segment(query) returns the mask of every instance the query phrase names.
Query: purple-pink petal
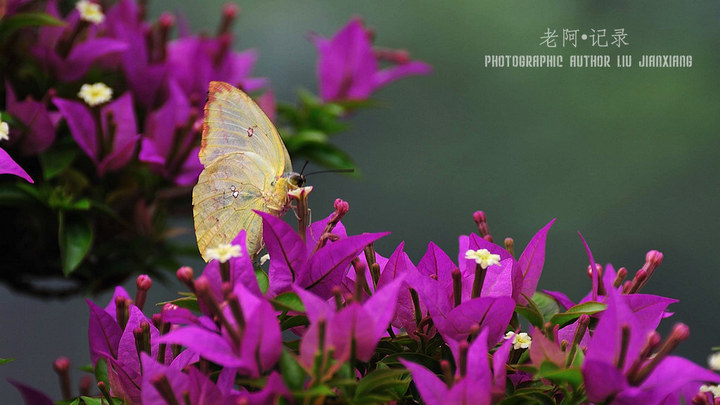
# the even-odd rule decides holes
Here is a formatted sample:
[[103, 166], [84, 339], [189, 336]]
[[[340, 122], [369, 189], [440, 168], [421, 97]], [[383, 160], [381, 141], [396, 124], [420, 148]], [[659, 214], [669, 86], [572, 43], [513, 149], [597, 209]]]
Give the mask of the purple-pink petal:
[[88, 337], [91, 359], [93, 365], [101, 358], [106, 358], [108, 357], [117, 358], [119, 344], [122, 334], [122, 330], [113, 317], [89, 300], [86, 300], [90, 311], [90, 315], [88, 331]]
[[[523, 281], [521, 293], [528, 297], [532, 297], [535, 292], [543, 267], [545, 260], [545, 250], [547, 235], [551, 226], [555, 223], [555, 218], [535, 234], [526, 247], [518, 260], [518, 265], [523, 277]], [[521, 295], [518, 302], [522, 305], [527, 304], [527, 300]]]
[[8, 382], [14, 386], [20, 393], [26, 405], [54, 405], [54, 403], [47, 395], [40, 391], [36, 389], [8, 378]]
[[73, 138], [80, 148], [98, 165], [98, 149], [96, 132], [97, 126], [90, 112], [85, 105], [79, 102], [58, 98], [53, 98], [52, 100], [66, 121]]
[[402, 359], [399, 361], [411, 372], [413, 379], [423, 401], [428, 405], [444, 405], [448, 404], [447, 399], [448, 388], [433, 372], [418, 364]]
[[15, 162], [4, 149], [0, 148], [0, 174], [11, 174], [16, 176], [21, 177], [31, 183], [35, 183], [33, 180], [26, 171]]
[[297, 233], [285, 222], [271, 214], [255, 211], [262, 218], [263, 226], [263, 239], [270, 255], [269, 280], [272, 294], [277, 294], [289, 290], [292, 284], [296, 282], [307, 272], [306, 268], [307, 254], [305, 244]]
[[24, 124], [27, 128], [11, 128], [10, 141], [14, 145], [16, 139], [18, 140], [20, 153], [26, 155], [34, 155], [48, 148], [55, 141], [55, 129], [45, 103], [34, 100], [29, 96], [23, 101], [17, 100], [13, 90], [9, 83], [6, 83], [6, 101], [7, 111]]
[[201, 356], [221, 365], [229, 367], [247, 368], [251, 366], [237, 355], [235, 351], [229, 342], [218, 334], [209, 331], [205, 329], [194, 326], [188, 326], [183, 328], [172, 331], [158, 338], [158, 343], [169, 343], [180, 344], [197, 353]]
[[299, 286], [305, 287], [323, 298], [328, 298], [332, 295], [331, 291], [333, 286], [341, 284], [343, 278], [347, 272], [351, 261], [360, 254], [367, 245], [374, 242], [380, 238], [390, 233], [387, 232], [383, 233], [367, 233], [348, 237], [334, 242], [330, 242], [310, 257], [307, 270], [302, 274], [298, 275], [296, 282]]
[[382, 87], [392, 82], [411, 75], [426, 75], [432, 73], [432, 66], [424, 62], [418, 61], [410, 61], [410, 62], [393, 66], [393, 67], [378, 71], [373, 77], [372, 83], [374, 88]]
[[65, 61], [61, 64], [60, 71], [58, 72], [60, 79], [67, 81], [74, 81], [83, 77], [90, 67], [95, 61], [111, 55], [122, 53], [129, 49], [127, 42], [109, 38], [97, 38], [87, 40], [78, 44], [74, 45]]

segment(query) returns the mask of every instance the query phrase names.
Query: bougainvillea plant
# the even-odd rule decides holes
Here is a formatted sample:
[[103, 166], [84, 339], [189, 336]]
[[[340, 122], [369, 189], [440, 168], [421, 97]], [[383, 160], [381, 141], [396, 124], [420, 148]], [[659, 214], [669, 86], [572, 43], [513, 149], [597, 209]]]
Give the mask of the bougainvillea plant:
[[[292, 156], [334, 169], [354, 167], [350, 156], [332, 144], [330, 137], [346, 130], [350, 110], [372, 105], [369, 99], [374, 90], [404, 76], [430, 73], [428, 64], [411, 60], [406, 52], [373, 47], [371, 31], [356, 17], [330, 39], [313, 33], [312, 42], [318, 49], [318, 95], [302, 90], [297, 104], [277, 104], [268, 80], [251, 75], [257, 56], [255, 50], [235, 51], [231, 29], [240, 9], [231, 3], [223, 7], [219, 27], [212, 33], [191, 34], [184, 17], [164, 13], [154, 20], [147, 19], [147, 1], [1, 0], [0, 5], [0, 172], [0, 209], [0, 227], [16, 231], [2, 233], [0, 259], [3, 264], [0, 279], [16, 290], [46, 297], [98, 291], [116, 285], [135, 271], [162, 276], [161, 268], [177, 269], [179, 253], [197, 254], [195, 247], [180, 247], [168, 240], [179, 233], [192, 231], [187, 224], [169, 219], [190, 217], [190, 192], [202, 168], [198, 156], [202, 124], [202, 110], [210, 80], [226, 81], [252, 94], [278, 127]], [[48, 289], [37, 281], [66, 278], [60, 288]]]
[[[656, 330], [674, 299], [640, 292], [663, 259], [661, 252], [649, 251], [645, 265], [629, 279], [628, 269], [597, 265], [587, 245], [591, 291], [577, 305], [561, 292], [535, 291], [544, 266], [546, 239], [554, 220], [538, 230], [518, 256], [512, 238], [498, 246], [489, 233], [485, 213], [475, 212], [478, 233], [460, 236], [457, 260], [430, 241], [427, 251], [415, 265], [403, 251], [403, 243], [386, 258], [375, 251], [373, 243], [388, 233], [349, 234], [341, 221], [350, 206], [338, 198], [333, 213], [299, 232], [282, 220], [261, 212], [267, 255], [255, 261], [246, 251], [244, 229], [232, 243], [212, 249], [212, 259], [198, 276], [189, 266], [177, 269], [177, 277], [189, 290], [176, 300], [160, 304], [152, 315], [144, 307], [151, 278], [139, 275], [134, 299], [120, 286], [104, 308], [88, 300], [91, 365], [76, 397], [71, 388], [69, 359], [59, 358], [55, 363], [66, 404], [399, 404], [715, 404], [720, 402], [720, 375], [671, 353], [690, 334], [687, 326], [678, 322], [664, 338]], [[45, 393], [13, 380], [28, 405], [52, 405]]]

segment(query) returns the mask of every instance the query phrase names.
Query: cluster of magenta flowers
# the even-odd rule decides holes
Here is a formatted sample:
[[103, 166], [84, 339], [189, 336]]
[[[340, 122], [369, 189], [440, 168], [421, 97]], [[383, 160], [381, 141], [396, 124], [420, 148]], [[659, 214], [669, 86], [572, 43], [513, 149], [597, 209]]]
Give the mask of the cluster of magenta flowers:
[[[201, 140], [203, 108], [210, 80], [229, 82], [255, 97], [260, 106], [279, 127], [292, 155], [335, 168], [353, 166], [351, 158], [329, 141], [329, 136], [343, 131], [347, 126], [348, 110], [365, 105], [376, 89], [402, 77], [431, 72], [428, 64], [410, 60], [407, 51], [373, 47], [371, 29], [365, 27], [359, 18], [354, 18], [333, 37], [310, 36], [318, 51], [318, 94], [302, 91], [299, 105], [277, 105], [268, 80], [251, 75], [258, 55], [254, 50], [236, 51], [231, 27], [241, 14], [238, 5], [225, 4], [218, 27], [211, 33], [191, 34], [184, 16], [164, 13], [154, 20], [148, 19], [148, 1], [124, 0], [111, 1], [9, 0], [0, 2], [0, 114], [0, 173], [18, 176], [0, 176], [0, 217], [3, 228], [23, 230], [1, 241], [9, 254], [0, 256], [12, 271], [2, 272], [2, 279], [17, 290], [47, 295], [48, 290], [34, 290], [31, 277], [69, 277], [86, 290], [98, 291], [121, 281], [131, 267], [148, 273], [160, 266], [177, 268], [177, 262], [167, 263], [177, 249], [166, 244], [167, 238], [180, 232], [166, 225], [166, 217], [187, 215], [189, 193], [202, 169], [198, 156]], [[32, 226], [16, 223], [13, 218], [37, 218]], [[64, 293], [76, 293], [80, 289], [72, 287]]]
[[[645, 265], [630, 278], [627, 269], [596, 264], [588, 247], [591, 292], [576, 305], [562, 293], [535, 291], [544, 266], [546, 239], [554, 220], [539, 230], [516, 257], [514, 240], [507, 238], [502, 246], [494, 243], [483, 212], [473, 214], [479, 232], [460, 236], [456, 261], [432, 242], [417, 265], [410, 260], [401, 243], [387, 258], [375, 252], [374, 243], [388, 233], [348, 234], [341, 221], [350, 206], [338, 198], [332, 215], [297, 230], [272, 215], [261, 213], [267, 255], [254, 263], [245, 247], [245, 230], [231, 244], [218, 246], [212, 253], [213, 258], [198, 277], [189, 266], [178, 269], [177, 276], [190, 291], [180, 298], [164, 304], [160, 313], [149, 316], [142, 311], [150, 279], [140, 275], [134, 300], [120, 286], [105, 309], [88, 300], [90, 316], [88, 333], [93, 370], [100, 393], [90, 398], [90, 382], [83, 379], [81, 403], [91, 404], [103, 397], [110, 404], [294, 404], [307, 403], [486, 404], [547, 403], [570, 404], [717, 404], [720, 375], [670, 353], [690, 335], [687, 326], [678, 322], [664, 338], [655, 331], [662, 319], [672, 316], [667, 307], [677, 300], [640, 292], [663, 259], [661, 252], [649, 251]], [[29, 404], [50, 405], [52, 401], [37, 390], [13, 381]], [[55, 366], [63, 380], [65, 400], [72, 401], [67, 359], [59, 359]], [[296, 198], [305, 199], [308, 193], [300, 192]]]

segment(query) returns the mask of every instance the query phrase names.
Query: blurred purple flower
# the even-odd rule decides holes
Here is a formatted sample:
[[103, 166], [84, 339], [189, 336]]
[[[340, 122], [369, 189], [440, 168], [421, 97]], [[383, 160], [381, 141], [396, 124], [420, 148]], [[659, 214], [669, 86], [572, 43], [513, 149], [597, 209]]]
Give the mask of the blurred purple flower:
[[[361, 100], [367, 99], [375, 90], [403, 77], [412, 75], [429, 74], [432, 69], [430, 65], [419, 61], [410, 61], [406, 51], [373, 50], [371, 41], [371, 33], [364, 27], [361, 18], [354, 18], [330, 39], [314, 34], [310, 38], [318, 49], [319, 57], [317, 72], [321, 98], [326, 101]], [[385, 69], [379, 69], [379, 62], [382, 58], [391, 61], [395, 65]]]
[[16, 96], [10, 84], [6, 82], [6, 105], [7, 111], [22, 123], [25, 127], [13, 127], [10, 132], [9, 144], [17, 148], [22, 155], [32, 155], [41, 152], [49, 147], [55, 141], [55, 130], [52, 118], [44, 102], [36, 101], [29, 96], [23, 101], [17, 100]]
[[178, 185], [187, 186], [195, 183], [203, 167], [198, 157], [199, 147], [198, 114], [190, 105], [185, 95], [175, 81], [171, 80], [169, 84], [169, 96], [167, 101], [158, 109], [150, 113], [145, 120], [145, 131], [139, 156], [140, 160], [148, 163], [152, 170], [173, 181]]
[[116, 100], [104, 106], [90, 109], [83, 103], [54, 97], [53, 101], [69, 126], [72, 135], [76, 142], [95, 164], [98, 170], [98, 174], [102, 176], [108, 171], [120, 169], [131, 159], [140, 136], [137, 131], [137, 126], [130, 93], [126, 93]]
[[232, 36], [227, 33], [214, 38], [200, 37], [187, 37], [174, 40], [168, 44], [167, 55], [168, 70], [170, 77], [174, 78], [181, 87], [192, 103], [204, 100], [210, 81], [225, 81], [247, 92], [253, 92], [263, 87], [266, 83], [265, 79], [255, 78], [250, 77], [251, 72], [257, 58], [255, 51], [236, 52], [232, 50]]
[[[127, 44], [127, 51], [115, 56], [116, 63], [120, 65], [128, 83], [129, 87], [138, 103], [147, 109], [151, 109], [159, 103], [159, 94], [167, 82], [167, 66], [165, 58], [167, 36], [173, 22], [169, 15], [165, 14], [160, 17], [156, 28], [160, 35], [153, 35], [152, 28], [142, 20], [142, 12], [135, 0], [121, 0], [108, 11], [105, 25], [108, 36]], [[148, 40], [149, 38], [163, 37], [160, 43]]]
[[[54, 26], [44, 26], [39, 29], [37, 41], [30, 49], [31, 54], [37, 58], [41, 64], [52, 76], [64, 81], [74, 81], [82, 78], [94, 62], [126, 51], [129, 47], [125, 41], [103, 37], [96, 37], [97, 27], [81, 19], [77, 10], [73, 9], [65, 18], [67, 25], [62, 27]], [[46, 12], [52, 16], [62, 20], [56, 0], [50, 0], [47, 4]]]

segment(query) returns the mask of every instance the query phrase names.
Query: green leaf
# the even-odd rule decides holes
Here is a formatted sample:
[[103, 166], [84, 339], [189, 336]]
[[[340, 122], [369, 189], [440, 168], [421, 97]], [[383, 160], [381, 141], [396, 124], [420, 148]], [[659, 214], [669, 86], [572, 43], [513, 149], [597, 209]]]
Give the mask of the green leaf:
[[582, 373], [580, 368], [560, 369], [555, 368], [555, 370], [545, 369], [545, 364], [550, 362], [544, 362], [540, 369], [538, 376], [546, 378], [556, 384], [561, 385], [564, 383], [568, 383], [577, 388], [583, 381]]
[[260, 268], [256, 268], [255, 271], [255, 275], [257, 279], [259, 287], [262, 293], [264, 294], [268, 291], [269, 285], [269, 279], [266, 273]]
[[21, 28], [36, 26], [62, 26], [66, 24], [65, 22], [54, 17], [46, 13], [38, 12], [32, 13], [19, 13], [7, 18], [0, 19], [0, 41], [4, 41]]
[[176, 305], [181, 308], [184, 308], [193, 311], [199, 312], [200, 308], [197, 299], [193, 294], [189, 296], [181, 297], [174, 300], [158, 303], [157, 305], [161, 307], [168, 303]]
[[325, 133], [315, 130], [303, 130], [295, 134], [287, 137], [283, 139], [288, 150], [288, 151], [293, 152], [298, 150], [306, 146], [312, 148], [316, 144], [323, 144], [327, 142], [328, 137]]
[[584, 314], [591, 315], [605, 310], [607, 306], [606, 304], [598, 302], [591, 301], [573, 306], [563, 313], [559, 313], [551, 317], [550, 322], [561, 326], [562, 327], [572, 322]]
[[64, 148], [51, 148], [40, 154], [40, 162], [42, 167], [44, 179], [48, 180], [63, 172], [73, 161], [76, 155], [76, 150]]
[[295, 292], [287, 292], [279, 295], [272, 299], [271, 302], [274, 308], [278, 310], [285, 311], [289, 311], [300, 312], [304, 313], [306, 310], [303, 303]]
[[353, 403], [358, 404], [368, 404], [384, 402], [400, 399], [406, 392], [411, 380], [409, 371], [405, 369], [397, 369], [381, 368], [370, 373], [360, 380], [357, 386]]
[[97, 382], [104, 382], [109, 388], [108, 372], [106, 360], [101, 357], [96, 364], [94, 374]]
[[93, 231], [90, 221], [86, 217], [77, 215], [68, 215], [67, 213], [59, 212], [59, 243], [61, 255], [63, 273], [66, 277], [73, 272], [83, 260], [90, 248], [93, 237]]
[[292, 391], [292, 395], [297, 398], [310, 398], [324, 396], [335, 397], [336, 395], [334, 391], [329, 387], [325, 385], [320, 385], [305, 389]]
[[279, 362], [280, 372], [287, 387], [291, 390], [300, 390], [303, 388], [307, 375], [304, 370], [299, 364], [297, 360], [287, 349], [283, 349]]
[[538, 328], [542, 328], [544, 323], [543, 315], [539, 312], [537, 307], [531, 306], [524, 306], [516, 305], [515, 312], [520, 315], [527, 319], [531, 324]]
[[0, 365], [9, 363], [15, 360], [16, 359], [10, 358], [0, 358]]
[[519, 390], [517, 391], [500, 402], [499, 405], [555, 405], [555, 401], [548, 395], [542, 392], [536, 391], [523, 391]]
[[560, 309], [557, 303], [553, 298], [546, 294], [541, 292], [537, 292], [533, 295], [532, 300], [540, 311], [544, 319], [550, 319], [554, 315], [558, 313]]
[[95, 398], [93, 397], [81, 396], [80, 399], [82, 399], [86, 405], [104, 405], [106, 402], [100, 397]]

